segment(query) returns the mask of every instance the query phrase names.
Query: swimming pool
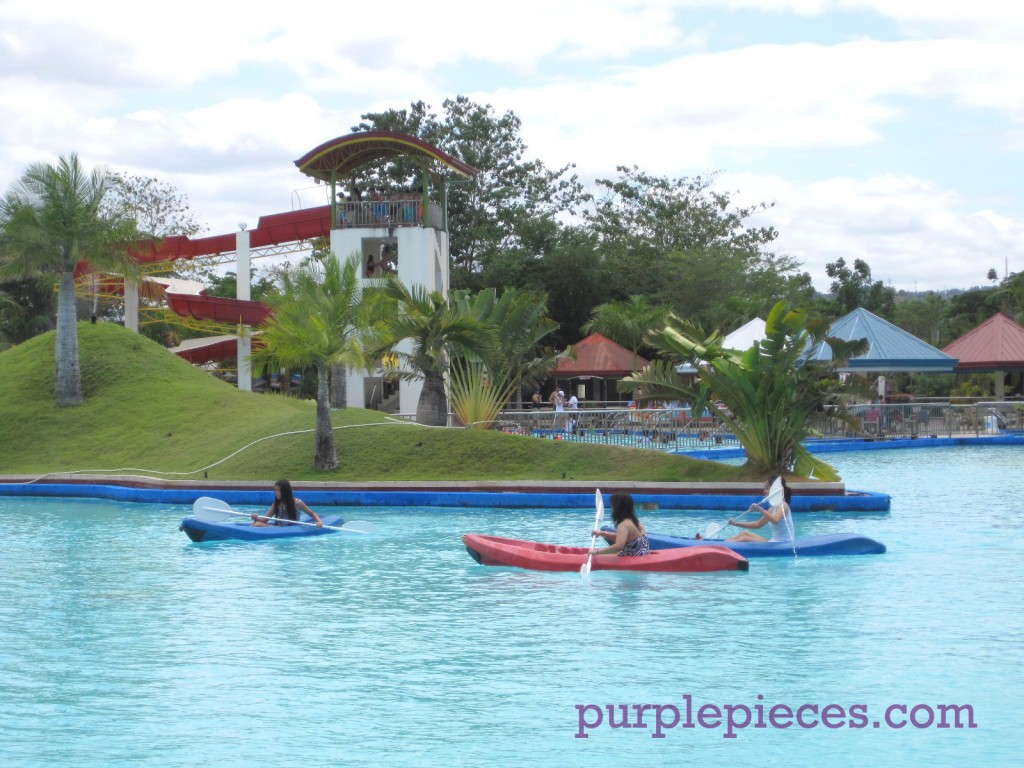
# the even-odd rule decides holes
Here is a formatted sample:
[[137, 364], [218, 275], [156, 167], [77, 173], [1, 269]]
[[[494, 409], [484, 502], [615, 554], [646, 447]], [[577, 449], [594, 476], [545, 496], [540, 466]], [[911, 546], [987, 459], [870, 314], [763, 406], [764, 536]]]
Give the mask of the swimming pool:
[[[856, 530], [889, 545], [887, 555], [754, 561], [749, 572], [694, 575], [594, 573], [586, 585], [575, 576], [478, 567], [465, 552], [458, 535], [472, 531], [585, 544], [592, 516], [579, 510], [363, 509], [350, 516], [380, 524], [374, 538], [330, 536], [268, 544], [191, 544], [176, 528], [187, 506], [0, 497], [0, 560], [6, 570], [0, 588], [0, 764], [7, 766], [477, 766], [822, 765], [1010, 765], [1018, 759], [1024, 638], [1019, 591], [1024, 581], [1019, 448], [997, 446], [842, 454], [830, 457], [850, 485], [892, 493], [892, 513], [863, 517], [808, 513], [797, 518], [798, 533]], [[735, 718], [779, 705], [840, 705], [848, 717], [841, 727], [746, 728], [725, 739], [726, 727], [665, 728], [663, 739], [653, 739], [653, 710], [644, 711], [649, 728], [619, 728], [579, 726], [597, 720], [590, 706], [656, 704], [666, 722], [690, 695], [693, 705], [732, 705]], [[913, 715], [920, 724], [942, 704], [971, 705], [976, 729], [871, 726], [894, 704], [894, 723]], [[721, 512], [644, 512], [652, 531], [689, 533], [721, 518]], [[868, 726], [850, 728], [850, 707], [864, 704]]]

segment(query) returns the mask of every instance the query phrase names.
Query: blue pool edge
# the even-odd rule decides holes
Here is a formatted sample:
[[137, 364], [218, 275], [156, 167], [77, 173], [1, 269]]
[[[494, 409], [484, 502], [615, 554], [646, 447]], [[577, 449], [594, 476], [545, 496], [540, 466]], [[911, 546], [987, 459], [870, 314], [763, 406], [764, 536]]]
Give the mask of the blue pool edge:
[[[597, 483], [570, 480], [560, 483], [550, 481], [480, 482], [414, 482], [342, 483], [295, 482], [295, 487], [307, 503], [326, 506], [371, 507], [410, 506], [444, 508], [526, 508], [581, 509], [593, 507], [594, 486], [601, 487], [607, 502], [611, 492], [630, 492], [641, 509], [734, 510], [749, 504], [752, 496], [760, 497], [760, 483], [656, 483], [613, 481]], [[124, 476], [99, 478], [55, 473], [38, 478], [0, 475], [0, 496], [95, 498], [127, 502], [192, 505], [201, 496], [213, 496], [238, 505], [269, 505], [273, 499], [272, 482], [169, 481], [147, 477]], [[891, 508], [891, 496], [881, 492], [846, 489], [843, 483], [794, 483], [793, 512], [887, 513]], [[1024, 437], [1015, 433], [986, 436], [827, 441], [814, 439], [805, 443], [812, 453], [982, 445], [1024, 445]], [[684, 452], [694, 458], [718, 459], [743, 457], [741, 447]]]
[[[538, 484], [535, 488], [495, 489], [469, 488], [470, 483], [459, 483], [460, 487], [404, 488], [393, 486], [385, 489], [326, 487], [296, 482], [294, 487], [306, 503], [323, 506], [376, 507], [406, 506], [448, 508], [533, 508], [572, 509], [594, 507], [594, 485], [576, 481], [573, 488], [560, 491], [550, 490], [550, 483]], [[39, 482], [0, 482], [0, 496], [57, 498], [66, 497], [105, 499], [126, 502], [192, 505], [201, 496], [212, 496], [237, 505], [269, 505], [274, 497], [271, 484], [230, 484], [201, 483], [168, 487], [159, 481], [147, 480], [144, 485], [135, 480], [113, 481], [87, 481]], [[716, 485], [711, 483], [669, 484], [608, 482], [600, 484], [607, 504], [611, 492], [630, 491], [639, 507], [650, 509], [733, 510], [749, 505], [751, 497], [761, 495], [758, 484], [738, 483]], [[840, 512], [889, 512], [891, 500], [889, 495], [877, 492], [846, 490], [842, 492], [793, 494], [793, 512], [835, 511]]]

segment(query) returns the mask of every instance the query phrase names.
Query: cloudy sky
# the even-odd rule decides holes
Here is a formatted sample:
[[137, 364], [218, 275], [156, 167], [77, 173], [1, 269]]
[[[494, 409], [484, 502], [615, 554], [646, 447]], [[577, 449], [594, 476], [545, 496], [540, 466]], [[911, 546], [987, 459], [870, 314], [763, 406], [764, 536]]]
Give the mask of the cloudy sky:
[[5, 190], [30, 163], [77, 151], [86, 164], [162, 178], [186, 194], [209, 235], [233, 231], [242, 220], [253, 226], [258, 216], [326, 202], [292, 162], [321, 142], [350, 132], [362, 114], [425, 100], [439, 111], [443, 99], [461, 94], [521, 117], [528, 155], [552, 167], [574, 162], [584, 180], [613, 177], [617, 165], [634, 165], [651, 174], [675, 178], [720, 173], [715, 187], [742, 203], [773, 202], [763, 220], [781, 231], [777, 249], [796, 258], [821, 290], [829, 287], [824, 265], [838, 257], [866, 259], [875, 277], [901, 290], [937, 290], [985, 285], [988, 269], [1024, 270], [1024, 4], [1001, 0], [527, 0], [504, 5], [456, 0], [366, 2], [181, 0], [166, 4], [0, 0], [0, 187]]

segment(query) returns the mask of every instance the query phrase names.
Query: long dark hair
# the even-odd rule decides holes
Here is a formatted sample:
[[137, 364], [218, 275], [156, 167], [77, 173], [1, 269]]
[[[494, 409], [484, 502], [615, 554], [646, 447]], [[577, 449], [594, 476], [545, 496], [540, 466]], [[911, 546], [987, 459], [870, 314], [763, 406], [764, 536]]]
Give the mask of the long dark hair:
[[298, 521], [298, 513], [292, 488], [290, 482], [286, 479], [282, 479], [275, 482], [275, 487], [280, 489], [280, 499], [275, 498], [271, 508], [271, 517]]
[[625, 493], [616, 493], [611, 496], [612, 512], [612, 521], [616, 527], [625, 520], [631, 520], [639, 529], [641, 526], [635, 512], [633, 497], [629, 494]]

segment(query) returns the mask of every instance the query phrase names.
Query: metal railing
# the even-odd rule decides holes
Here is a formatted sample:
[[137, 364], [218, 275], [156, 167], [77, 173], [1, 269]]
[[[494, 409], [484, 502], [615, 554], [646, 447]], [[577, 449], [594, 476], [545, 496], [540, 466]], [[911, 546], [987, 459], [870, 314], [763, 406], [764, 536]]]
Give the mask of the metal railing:
[[555, 412], [551, 408], [531, 410], [502, 412], [494, 427], [509, 433], [528, 434], [536, 437], [576, 442], [646, 448], [670, 451], [712, 446], [739, 445], [733, 434], [720, 419], [709, 414], [695, 417], [688, 409], [607, 409], [585, 408]]
[[[584, 408], [557, 412], [549, 408], [503, 411], [494, 427], [506, 432], [556, 440], [678, 451], [712, 447], [735, 447], [739, 445], [735, 436], [721, 419], [709, 413], [695, 417], [688, 408], [643, 409]], [[991, 435], [1024, 429], [1024, 402], [981, 402], [965, 405], [932, 402], [920, 403], [866, 404], [849, 407], [852, 424], [837, 417], [833, 411], [827, 410], [815, 417], [811, 426], [817, 438], [831, 440], [868, 440]]]
[[[411, 196], [405, 199], [343, 201], [338, 203], [338, 218], [337, 227], [342, 228], [370, 228], [411, 227], [423, 225], [423, 200], [421, 196]], [[440, 206], [428, 201], [428, 225], [436, 229], [443, 227]]]
[[813, 424], [813, 429], [824, 439], [887, 439], [992, 435], [1012, 429], [1024, 429], [1024, 404], [1013, 402], [978, 402], [970, 404], [956, 404], [930, 401], [921, 403], [871, 404], [852, 406], [849, 410], [855, 419], [852, 427], [827, 412], [820, 415]]

